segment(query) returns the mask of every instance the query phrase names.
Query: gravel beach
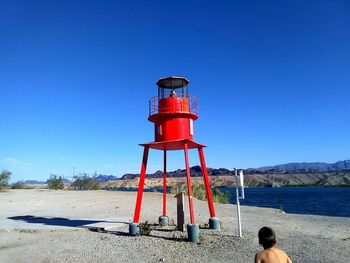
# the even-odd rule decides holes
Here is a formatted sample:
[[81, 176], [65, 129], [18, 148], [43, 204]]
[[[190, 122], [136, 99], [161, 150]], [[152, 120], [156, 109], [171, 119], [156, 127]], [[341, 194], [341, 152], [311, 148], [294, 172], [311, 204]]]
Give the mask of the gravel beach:
[[[174, 226], [162, 227], [155, 225], [162, 210], [162, 193], [144, 193], [141, 215], [141, 222], [148, 220], [153, 225], [150, 236], [128, 237], [128, 224], [132, 219], [136, 197], [136, 192], [102, 191], [51, 191], [39, 189], [40, 190], [10, 190], [6, 192], [0, 192], [0, 262], [169, 262], [253, 262], [255, 253], [261, 250], [258, 244], [257, 233], [262, 226], [269, 226], [275, 229], [278, 240], [278, 247], [286, 251], [294, 262], [349, 262], [350, 254], [350, 218], [303, 215], [286, 214], [274, 209], [242, 206], [243, 238], [238, 238], [237, 231], [236, 206], [231, 204], [215, 204], [216, 212], [222, 223], [222, 231], [215, 231], [204, 228], [209, 218], [207, 202], [194, 200], [196, 222], [203, 226], [200, 242], [195, 244], [186, 241], [187, 233], [174, 230]], [[171, 221], [176, 218], [176, 200], [172, 195], [168, 195], [168, 213]], [[108, 226], [107, 230], [99, 229], [100, 225]], [[186, 221], [188, 219], [188, 206], [185, 210]]]

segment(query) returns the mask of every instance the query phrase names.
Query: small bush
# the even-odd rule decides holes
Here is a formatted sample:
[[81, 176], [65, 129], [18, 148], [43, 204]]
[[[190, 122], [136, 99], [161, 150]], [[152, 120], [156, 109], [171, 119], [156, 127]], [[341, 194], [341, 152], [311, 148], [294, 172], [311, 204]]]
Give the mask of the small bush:
[[181, 192], [179, 187], [178, 186], [174, 186], [170, 188], [170, 193], [176, 195], [180, 193]]
[[0, 175], [0, 190], [4, 190], [4, 189], [8, 188], [9, 184], [8, 184], [10, 177], [12, 173], [10, 171], [4, 170], [3, 170]]
[[170, 193], [176, 195], [180, 193], [184, 193], [187, 194], [187, 189], [186, 184], [178, 184], [180, 185], [176, 185], [170, 188]]
[[[229, 203], [230, 193], [226, 192], [223, 192], [216, 188], [212, 189], [211, 188], [212, 193], [213, 201], [217, 203]], [[193, 185], [192, 188], [192, 195], [199, 200], [203, 201], [207, 200], [206, 192], [205, 188], [203, 184], [198, 184], [200, 185]], [[170, 189], [170, 193], [175, 195], [181, 192], [183, 192], [187, 195], [187, 190], [188, 189], [184, 190], [181, 188], [183, 187], [175, 186]]]
[[26, 189], [26, 185], [21, 182], [17, 182], [17, 183], [12, 184], [11, 189]]
[[75, 176], [74, 179], [75, 179], [71, 186], [74, 190], [99, 190], [100, 188], [100, 183], [96, 181], [94, 177], [91, 177], [86, 174], [81, 175], [83, 176]]
[[231, 194], [227, 192], [223, 192], [216, 188], [214, 188], [213, 191], [213, 201], [219, 203], [228, 203], [229, 201], [230, 195]]
[[203, 201], [207, 200], [206, 193], [204, 186], [205, 185], [194, 185], [192, 188], [192, 193], [194, 197], [198, 199]]
[[[227, 203], [229, 202], [230, 194], [226, 192], [223, 192], [216, 188], [212, 189], [211, 188], [212, 193], [212, 197], [214, 202], [219, 203]], [[193, 196], [196, 198], [203, 201], [206, 200], [207, 200], [206, 191], [204, 185], [196, 185], [192, 187]]]
[[59, 190], [57, 189], [62, 189], [64, 188], [64, 184], [63, 179], [61, 176], [54, 175], [50, 175], [50, 179], [47, 180], [48, 189]]
[[140, 223], [139, 227], [140, 229], [140, 235], [150, 235], [152, 229], [151, 228], [151, 223], [150, 225], [148, 221], [147, 221], [143, 223]]

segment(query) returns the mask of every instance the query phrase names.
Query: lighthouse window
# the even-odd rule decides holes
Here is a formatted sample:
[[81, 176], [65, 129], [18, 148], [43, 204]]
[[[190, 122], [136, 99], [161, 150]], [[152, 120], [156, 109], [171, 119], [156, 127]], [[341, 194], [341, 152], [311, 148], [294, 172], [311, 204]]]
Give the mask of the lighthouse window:
[[190, 135], [193, 135], [193, 121], [194, 120], [190, 119]]
[[157, 133], [160, 135], [162, 135], [162, 129], [161, 125], [158, 125], [157, 128]]

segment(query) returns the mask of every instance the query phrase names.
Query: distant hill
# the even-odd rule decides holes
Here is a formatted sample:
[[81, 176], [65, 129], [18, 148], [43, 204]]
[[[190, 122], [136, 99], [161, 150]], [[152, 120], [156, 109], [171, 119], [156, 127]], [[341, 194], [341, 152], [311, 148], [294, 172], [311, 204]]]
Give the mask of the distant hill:
[[[256, 168], [249, 168], [244, 170], [245, 178], [245, 185], [249, 187], [269, 187], [292, 186], [350, 186], [350, 160], [345, 160], [330, 164], [318, 162], [314, 163], [292, 163]], [[222, 168], [216, 169], [208, 168], [208, 175], [212, 177], [210, 179], [212, 187], [232, 187], [235, 185], [234, 170]], [[125, 174], [119, 181], [115, 181], [105, 186], [106, 189], [111, 188], [137, 188], [139, 174]], [[186, 183], [186, 170], [182, 169], [178, 169], [167, 173], [168, 181], [167, 186], [171, 187], [175, 186], [184, 188]], [[151, 174], [147, 174], [145, 186], [149, 188], [157, 187], [161, 187], [163, 182], [162, 180], [163, 174], [161, 170]], [[200, 166], [194, 166], [190, 168], [191, 177], [193, 177], [192, 184], [202, 184], [202, 175]]]
[[260, 173], [264, 174], [268, 173], [269, 174], [280, 173], [284, 174], [303, 173], [320, 173], [331, 172], [350, 171], [350, 160], [345, 160], [343, 161], [337, 161], [339, 162], [328, 164], [330, 163], [318, 162], [308, 163], [304, 162], [300, 163], [294, 163], [282, 164], [273, 166], [269, 166], [257, 168], [250, 168], [245, 170], [245, 173], [248, 174]]
[[[233, 171], [231, 171], [225, 168], [214, 169], [212, 168], [207, 168], [209, 177], [210, 176], [215, 175], [233, 175]], [[186, 175], [186, 170], [184, 169], [178, 169], [178, 170], [167, 172], [167, 177], [185, 177]], [[190, 167], [190, 173], [192, 177], [202, 176], [201, 170], [201, 166], [192, 166], [194, 167]], [[159, 178], [163, 177], [163, 171], [158, 171], [156, 172], [151, 174], [147, 174], [146, 178]], [[134, 178], [139, 176], [139, 174], [126, 174], [121, 177], [122, 180], [129, 179], [134, 179]]]
[[[31, 180], [27, 180], [23, 181], [19, 181], [18, 183], [30, 185], [34, 184], [32, 185], [43, 184], [47, 184], [47, 181], [43, 181]], [[71, 182], [71, 181], [67, 179], [63, 179], [63, 182], [66, 184], [70, 184]]]
[[21, 181], [18, 183], [29, 184], [45, 184], [48, 182], [44, 181], [46, 182], [43, 181], [31, 180], [24, 180], [26, 181]]
[[[249, 168], [244, 170], [245, 178], [245, 182], [247, 186], [273, 186], [296, 185], [318, 185], [322, 186], [341, 185], [350, 185], [350, 160], [345, 160], [334, 163], [315, 162], [311, 163], [301, 162], [303, 163], [292, 163], [256, 168]], [[101, 183], [114, 185], [120, 187], [136, 187], [138, 174], [127, 173], [123, 175], [120, 179], [113, 175], [99, 175], [95, 177], [95, 180]], [[208, 175], [214, 177], [213, 186], [233, 186], [234, 182], [234, 170], [230, 170], [225, 168], [208, 168]], [[173, 179], [175, 184], [183, 180], [186, 175], [186, 169], [178, 169], [178, 170], [167, 172], [167, 177]], [[190, 168], [191, 177], [201, 177], [201, 166], [194, 166]], [[147, 175], [147, 179], [154, 179], [158, 182], [158, 178], [163, 178], [163, 171], [158, 171]], [[31, 180], [27, 180], [21, 183], [28, 184], [46, 184], [46, 182]], [[152, 186], [162, 185], [161, 181]], [[64, 183], [72, 183], [68, 180], [64, 179]], [[195, 178], [197, 179], [201, 181], [201, 178]]]
[[[282, 164], [273, 166], [269, 166], [257, 168], [249, 168], [244, 170], [245, 175], [254, 174], [301, 174], [316, 173], [337, 172], [350, 171], [350, 160], [345, 160], [330, 164], [328, 163], [321, 162], [305, 163], [307, 162], [299, 163], [294, 163]], [[209, 176], [231, 176], [234, 174], [234, 170], [230, 170], [225, 168], [207, 168]], [[178, 170], [167, 172], [167, 177], [186, 177], [186, 169], [178, 169]], [[198, 176], [202, 176], [200, 166], [194, 166], [190, 168], [191, 176], [195, 177]], [[163, 176], [163, 171], [158, 171], [151, 174], [147, 174], [147, 178], [159, 178]], [[133, 179], [139, 176], [139, 174], [129, 174], [122, 175], [121, 179], [124, 180], [129, 179]]]
[[95, 176], [95, 181], [100, 182], [104, 182], [113, 180], [117, 180], [119, 179], [115, 176], [111, 175], [103, 175], [102, 174], [98, 175], [96, 178]]
[[[95, 180], [98, 182], [105, 182], [114, 180], [118, 180], [120, 179], [113, 175], [103, 175], [101, 174], [97, 176], [96, 175]], [[39, 184], [45, 184], [48, 182], [46, 181], [28, 180], [24, 180], [26, 181], [19, 181], [19, 183], [30, 185]], [[69, 184], [73, 182], [69, 180], [65, 178], [64, 177], [63, 181], [65, 184]]]

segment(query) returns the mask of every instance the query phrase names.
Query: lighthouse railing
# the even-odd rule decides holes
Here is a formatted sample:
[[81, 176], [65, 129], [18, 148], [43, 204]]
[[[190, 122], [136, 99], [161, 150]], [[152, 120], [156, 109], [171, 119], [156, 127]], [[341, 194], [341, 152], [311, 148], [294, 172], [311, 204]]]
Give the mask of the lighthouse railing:
[[149, 101], [149, 116], [153, 115], [158, 113], [158, 96], [156, 96], [152, 97]]
[[[179, 109], [174, 112], [177, 113], [190, 113], [198, 115], [198, 98], [189, 94], [188, 96], [181, 96], [174, 98], [163, 98], [160, 100], [165, 99], [171, 99], [173, 100], [173, 104], [169, 104], [172, 106], [167, 109], [168, 108], [162, 108], [162, 113], [164, 113], [169, 112], [174, 113], [173, 108]], [[153, 96], [149, 101], [149, 116], [160, 113], [159, 112], [159, 101], [158, 96]], [[180, 107], [174, 107], [175, 102], [176, 103], [180, 103]], [[183, 99], [186, 99], [186, 103], [184, 103]], [[176, 100], [179, 99], [181, 100]]]

